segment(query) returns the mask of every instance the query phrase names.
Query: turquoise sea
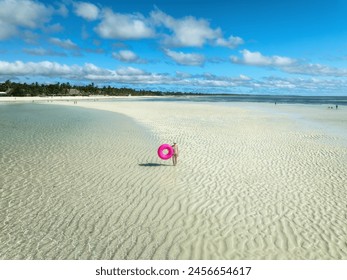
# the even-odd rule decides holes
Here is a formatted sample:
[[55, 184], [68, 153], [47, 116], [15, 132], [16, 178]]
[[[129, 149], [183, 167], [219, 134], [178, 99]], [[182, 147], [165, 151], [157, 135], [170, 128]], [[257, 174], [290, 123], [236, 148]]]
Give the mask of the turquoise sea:
[[145, 102], [152, 101], [171, 101], [178, 102], [176, 101], [191, 102], [251, 102], [287, 104], [298, 104], [333, 105], [347, 105], [347, 96], [303, 96], [267, 95], [199, 95], [195, 96], [189, 95], [187, 96], [178, 96], [174, 97], [170, 96], [160, 97], [150, 98], [152, 97], [142, 98], [138, 98], [137, 101], [141, 101]]

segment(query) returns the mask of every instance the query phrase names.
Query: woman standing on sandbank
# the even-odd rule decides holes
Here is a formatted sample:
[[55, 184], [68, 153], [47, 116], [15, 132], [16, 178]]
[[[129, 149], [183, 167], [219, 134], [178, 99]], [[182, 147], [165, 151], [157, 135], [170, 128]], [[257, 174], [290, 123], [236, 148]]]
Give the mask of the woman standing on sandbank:
[[174, 143], [172, 146], [174, 152], [172, 157], [173, 161], [173, 165], [176, 166], [177, 162], [178, 154], [178, 148], [177, 143]]

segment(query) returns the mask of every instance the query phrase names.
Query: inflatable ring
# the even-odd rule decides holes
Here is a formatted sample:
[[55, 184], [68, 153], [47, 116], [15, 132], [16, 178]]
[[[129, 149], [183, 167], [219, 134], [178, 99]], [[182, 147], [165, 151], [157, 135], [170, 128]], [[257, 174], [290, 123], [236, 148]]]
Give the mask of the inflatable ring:
[[[167, 144], [162, 144], [158, 149], [158, 155], [161, 159], [166, 160], [170, 159], [173, 156], [174, 152], [174, 151], [171, 145]], [[164, 150], [167, 150], [168, 151], [166, 155], [164, 152]]]

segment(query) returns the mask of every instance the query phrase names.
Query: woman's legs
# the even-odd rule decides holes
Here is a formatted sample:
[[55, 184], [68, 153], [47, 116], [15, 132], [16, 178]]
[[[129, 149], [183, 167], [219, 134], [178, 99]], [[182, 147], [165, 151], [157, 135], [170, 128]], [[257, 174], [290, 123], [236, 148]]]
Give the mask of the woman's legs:
[[173, 155], [172, 159], [173, 157], [173, 165], [175, 166], [177, 163], [177, 155]]

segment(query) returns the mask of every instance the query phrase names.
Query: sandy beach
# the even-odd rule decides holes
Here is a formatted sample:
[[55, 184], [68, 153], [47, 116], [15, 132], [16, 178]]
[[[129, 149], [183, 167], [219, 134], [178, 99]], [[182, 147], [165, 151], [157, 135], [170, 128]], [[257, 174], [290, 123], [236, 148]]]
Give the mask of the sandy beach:
[[[56, 151], [50, 155], [69, 165], [70, 174], [62, 167], [53, 174], [60, 190], [59, 195], [53, 188], [47, 189], [49, 172], [38, 177], [30, 172], [17, 184], [18, 188], [2, 190], [2, 217], [0, 238], [1, 258], [78, 259], [347, 259], [347, 108], [342, 106], [337, 110], [332, 110], [323, 105], [294, 105], [259, 103], [215, 103], [124, 100], [114, 102], [80, 101], [76, 104], [58, 100], [41, 106], [59, 105], [118, 113], [124, 117], [124, 126], [117, 141], [110, 131], [105, 139], [95, 139], [94, 147], [107, 147], [107, 151], [91, 150], [78, 154], [74, 149], [60, 159]], [[30, 191], [26, 186], [36, 180], [46, 180], [31, 203], [25, 204], [25, 211], [21, 211], [24, 221], [11, 224], [8, 212], [15, 208], [11, 199], [23, 200]], [[177, 142], [180, 152], [177, 166], [172, 166], [172, 162], [160, 160], [155, 153], [160, 144]], [[33, 214], [30, 209], [40, 200], [40, 195], [51, 200]], [[2, 171], [4, 185], [11, 185], [15, 177]], [[81, 178], [73, 167], [82, 162], [80, 168]], [[39, 233], [42, 237], [28, 240], [29, 236]], [[24, 225], [31, 224], [33, 234]], [[17, 237], [15, 229], [20, 229]], [[79, 197], [72, 201], [71, 196]], [[0, 164], [5, 165], [4, 158]]]

